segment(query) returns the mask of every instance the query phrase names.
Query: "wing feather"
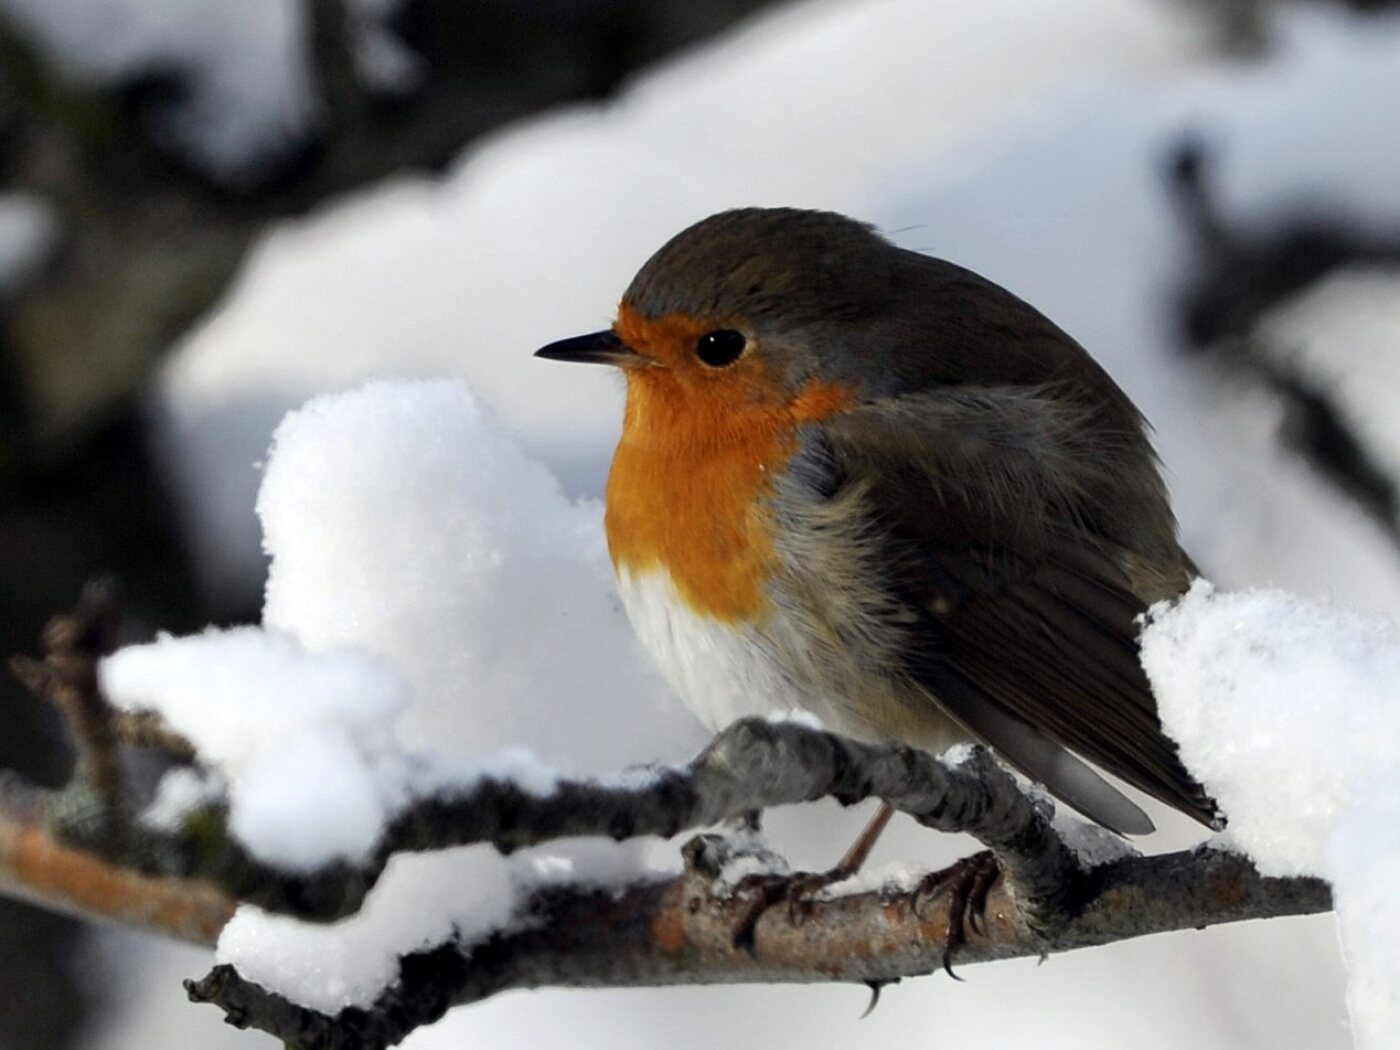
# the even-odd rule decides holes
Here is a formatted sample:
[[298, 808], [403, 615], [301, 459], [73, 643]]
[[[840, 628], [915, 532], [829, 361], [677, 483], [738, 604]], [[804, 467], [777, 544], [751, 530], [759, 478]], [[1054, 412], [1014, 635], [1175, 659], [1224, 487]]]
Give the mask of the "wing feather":
[[[1132, 834], [1152, 828], [1139, 809], [1072, 756], [1077, 755], [1207, 825], [1222, 824], [1215, 803], [1182, 765], [1175, 745], [1163, 733], [1150, 687], [1138, 659], [1138, 617], [1150, 602], [1185, 589], [1194, 568], [1178, 546], [1150, 449], [1141, 433], [1095, 433], [1092, 418], [1066, 413], [1062, 396], [1032, 389], [937, 391], [876, 403], [827, 421], [823, 433], [834, 478], [862, 479], [872, 528], [880, 537], [881, 572], [912, 623], [905, 671], [940, 707], [1057, 796], [1107, 827]], [[1158, 519], [1147, 529], [1133, 506], [1159, 498]]]

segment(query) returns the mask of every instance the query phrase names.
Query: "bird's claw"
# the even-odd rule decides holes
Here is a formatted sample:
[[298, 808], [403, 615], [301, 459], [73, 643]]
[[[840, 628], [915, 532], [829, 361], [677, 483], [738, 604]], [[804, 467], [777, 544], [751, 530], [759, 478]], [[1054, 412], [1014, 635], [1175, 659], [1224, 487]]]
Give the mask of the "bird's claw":
[[829, 885], [846, 877], [848, 873], [839, 868], [824, 872], [801, 872], [781, 875], [763, 874], [747, 876], [737, 884], [736, 892], [742, 895], [752, 893], [752, 899], [736, 927], [733, 936], [733, 944], [751, 953], [755, 950], [754, 936], [758, 922], [773, 906], [786, 902], [787, 917], [790, 925], [798, 925], [807, 918], [812, 909], [811, 895]]
[[950, 866], [925, 877], [912, 894], [911, 907], [917, 917], [923, 919], [925, 905], [946, 890], [948, 894], [948, 917], [942, 960], [943, 969], [955, 980], [962, 980], [952, 969], [951, 961], [954, 951], [966, 943], [968, 929], [982, 936], [985, 932], [984, 920], [988, 896], [1000, 873], [997, 861], [991, 851], [984, 851], [957, 861]]

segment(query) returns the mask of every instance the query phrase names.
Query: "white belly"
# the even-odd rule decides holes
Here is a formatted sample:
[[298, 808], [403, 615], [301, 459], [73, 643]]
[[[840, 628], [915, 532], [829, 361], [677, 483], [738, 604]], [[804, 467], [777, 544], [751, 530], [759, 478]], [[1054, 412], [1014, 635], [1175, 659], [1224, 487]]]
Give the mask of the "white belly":
[[635, 632], [673, 689], [710, 730], [717, 730], [742, 717], [771, 715], [798, 710], [813, 714], [835, 729], [831, 704], [792, 681], [763, 639], [751, 628], [733, 626], [694, 613], [679, 595], [668, 572], [659, 569], [637, 574], [625, 569], [618, 574], [619, 591]]

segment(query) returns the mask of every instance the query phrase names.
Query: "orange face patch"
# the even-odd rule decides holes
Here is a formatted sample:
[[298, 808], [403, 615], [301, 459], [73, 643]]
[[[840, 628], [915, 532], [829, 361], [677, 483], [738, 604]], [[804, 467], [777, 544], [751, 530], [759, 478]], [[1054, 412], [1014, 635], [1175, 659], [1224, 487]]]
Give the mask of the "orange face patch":
[[840, 412], [851, 404], [851, 392], [821, 379], [810, 379], [795, 394], [775, 381], [757, 344], [732, 365], [714, 370], [695, 358], [695, 342], [705, 333], [727, 326], [743, 331], [741, 323], [677, 315], [648, 319], [623, 306], [614, 330], [629, 346], [657, 363], [627, 370], [628, 396], [622, 436], [608, 478], [606, 526], [614, 566], [639, 574], [666, 568], [682, 597], [694, 612], [729, 623], [761, 618], [768, 608], [765, 588], [775, 557], [773, 525], [763, 506], [774, 480], [797, 450], [797, 426]]

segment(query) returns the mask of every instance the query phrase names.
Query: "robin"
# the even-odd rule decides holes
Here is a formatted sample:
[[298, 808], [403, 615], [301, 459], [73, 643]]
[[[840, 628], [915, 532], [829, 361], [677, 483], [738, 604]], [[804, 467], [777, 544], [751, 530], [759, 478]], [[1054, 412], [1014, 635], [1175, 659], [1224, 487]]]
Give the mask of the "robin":
[[[683, 231], [657, 251], [632, 280], [611, 329], [545, 346], [539, 358], [615, 365], [627, 379], [624, 424], [607, 483], [605, 529], [623, 603], [640, 638], [676, 691], [713, 730], [741, 717], [801, 709], [856, 740], [904, 743], [936, 753], [975, 740], [1080, 813], [1121, 835], [1153, 831], [1148, 815], [1086, 764], [1092, 763], [1210, 827], [1222, 824], [1214, 802], [1184, 768], [1162, 727], [1138, 655], [1137, 618], [1150, 603], [1181, 594], [1197, 572], [1183, 549], [1141, 413], [1079, 344], [1030, 305], [968, 269], [890, 244], [867, 225], [832, 212], [747, 208], [717, 214]], [[829, 878], [857, 868], [891, 814], [884, 808]], [[975, 865], [973, 896], [984, 897], [994, 873]]]

